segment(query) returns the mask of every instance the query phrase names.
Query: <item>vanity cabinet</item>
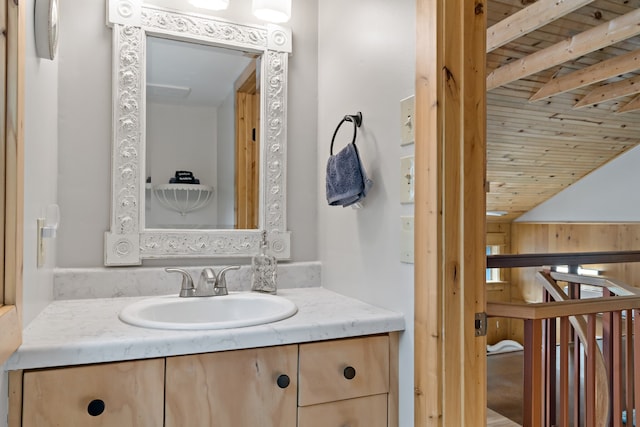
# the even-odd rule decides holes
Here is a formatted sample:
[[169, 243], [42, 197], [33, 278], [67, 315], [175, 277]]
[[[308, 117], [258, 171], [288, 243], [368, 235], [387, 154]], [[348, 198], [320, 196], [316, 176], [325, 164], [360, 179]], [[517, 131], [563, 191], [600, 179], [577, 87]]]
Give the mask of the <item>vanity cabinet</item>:
[[160, 426], [307, 427], [397, 427], [397, 333], [381, 335], [319, 342], [237, 350], [135, 361], [52, 369], [17, 371], [10, 372], [10, 400], [9, 427], [91, 426]]
[[80, 366], [67, 368], [25, 371], [23, 377], [22, 427], [62, 426], [105, 427], [139, 426], [158, 427], [163, 426], [163, 395], [164, 359], [151, 359], [139, 361]]
[[166, 390], [165, 403], [167, 427], [200, 426], [249, 426], [272, 427], [296, 427], [298, 345], [281, 346], [174, 357], [166, 358]]

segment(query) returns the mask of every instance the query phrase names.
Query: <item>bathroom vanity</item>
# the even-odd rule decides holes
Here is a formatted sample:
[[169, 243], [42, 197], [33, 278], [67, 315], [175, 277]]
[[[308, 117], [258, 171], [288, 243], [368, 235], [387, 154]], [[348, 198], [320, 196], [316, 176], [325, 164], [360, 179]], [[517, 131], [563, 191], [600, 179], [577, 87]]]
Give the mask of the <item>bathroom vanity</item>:
[[306, 426], [398, 426], [397, 408], [398, 332], [404, 328], [404, 316], [320, 288], [284, 289], [279, 293], [297, 304], [298, 314], [274, 323], [235, 329], [200, 331], [155, 330], [130, 326], [118, 320], [117, 313], [124, 307], [141, 298], [118, 298], [53, 302], [25, 331], [24, 344], [7, 364], [10, 374], [10, 427], [60, 425], [105, 426]]
[[[283, 26], [237, 23], [208, 14], [167, 9], [143, 0], [106, 0], [106, 21], [112, 32], [113, 64], [112, 80], [111, 223], [105, 234], [105, 266], [129, 266], [100, 273], [113, 288], [112, 297], [53, 301], [23, 332], [23, 344], [4, 366], [9, 372], [9, 426], [97, 426], [344, 427], [398, 426], [398, 340], [404, 325], [404, 316], [318, 287], [283, 289], [288, 269], [279, 272], [278, 295], [293, 301], [298, 310], [295, 315], [272, 323], [213, 330], [174, 330], [132, 326], [119, 320], [118, 314], [126, 307], [145, 298], [120, 295], [163, 295], [155, 289], [168, 280], [165, 273], [143, 279], [134, 267], [146, 260], [248, 258], [258, 253], [266, 230], [270, 254], [281, 260], [291, 259], [291, 234], [286, 225], [288, 60], [292, 50], [292, 30]], [[219, 211], [253, 211], [252, 221], [235, 220], [232, 227], [208, 217], [200, 223], [192, 211], [164, 212], [153, 201], [167, 185], [165, 177], [177, 169], [175, 151], [159, 152], [176, 145], [158, 125], [165, 121], [150, 114], [176, 102], [175, 96], [165, 103], [166, 88], [204, 97], [208, 93], [170, 81], [162, 72], [175, 69], [174, 63], [157, 58], [182, 58], [176, 54], [156, 55], [161, 46], [212, 58], [209, 62], [228, 66], [238, 59], [248, 59], [220, 93], [232, 93], [237, 105], [250, 105], [199, 121], [218, 125], [215, 132], [217, 153], [186, 149], [186, 135], [199, 132], [181, 132], [180, 157], [189, 170], [225, 172], [254, 183], [251, 192], [221, 200], [221, 194], [233, 194], [234, 184], [221, 191], [221, 173], [217, 173], [214, 198]], [[245, 150], [240, 143], [249, 138], [231, 138], [239, 122], [247, 122], [240, 135], [253, 133], [250, 144], [259, 155], [250, 169], [235, 161]], [[78, 271], [70, 273], [74, 287], [62, 296], [104, 292], [104, 287]], [[200, 74], [207, 88], [221, 81], [220, 74], [206, 70]], [[137, 294], [137, 283], [153, 288], [151, 292]], [[248, 199], [241, 210], [231, 199]], [[235, 283], [249, 284], [246, 275]], [[171, 294], [179, 292], [172, 279]], [[248, 115], [256, 118], [249, 127]], [[197, 154], [187, 160], [185, 152]], [[201, 159], [215, 160], [201, 165]]]

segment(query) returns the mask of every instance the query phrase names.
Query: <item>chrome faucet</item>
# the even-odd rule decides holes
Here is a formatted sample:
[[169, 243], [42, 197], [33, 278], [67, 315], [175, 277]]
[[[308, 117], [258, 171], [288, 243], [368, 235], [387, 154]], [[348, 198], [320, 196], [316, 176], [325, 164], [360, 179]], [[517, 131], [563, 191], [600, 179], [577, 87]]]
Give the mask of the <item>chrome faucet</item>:
[[186, 270], [178, 268], [165, 268], [165, 271], [170, 273], [174, 272], [182, 275], [181, 289], [179, 295], [181, 297], [198, 297], [219, 296], [228, 295], [228, 291], [226, 285], [226, 272], [230, 270], [237, 270], [241, 266], [231, 266], [222, 269], [217, 275], [213, 269], [208, 267], [203, 269], [200, 275], [197, 287], [193, 285], [193, 280], [191, 276]]
[[194, 296], [210, 296], [219, 295], [215, 292], [217, 285], [217, 277], [215, 273], [212, 268], [204, 268], [201, 273], [196, 290]]

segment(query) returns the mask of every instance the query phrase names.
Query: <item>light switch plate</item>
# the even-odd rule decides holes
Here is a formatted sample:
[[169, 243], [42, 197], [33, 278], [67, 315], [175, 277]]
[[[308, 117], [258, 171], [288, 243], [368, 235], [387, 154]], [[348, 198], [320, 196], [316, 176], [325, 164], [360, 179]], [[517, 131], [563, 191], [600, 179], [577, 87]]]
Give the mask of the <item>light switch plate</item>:
[[400, 261], [404, 263], [414, 263], [414, 216], [400, 216], [402, 225], [401, 227], [400, 248]]
[[45, 218], [39, 218], [35, 221], [37, 221], [37, 225], [36, 229], [37, 233], [37, 268], [43, 267], [45, 262], [46, 248], [46, 244], [42, 236], [42, 230], [45, 224]]
[[414, 203], [415, 189], [415, 160], [414, 155], [400, 158], [400, 203]]
[[401, 109], [400, 117], [401, 139], [401, 145], [407, 145], [415, 142], [414, 132], [414, 126], [415, 104], [415, 96], [411, 96], [400, 101], [400, 111]]

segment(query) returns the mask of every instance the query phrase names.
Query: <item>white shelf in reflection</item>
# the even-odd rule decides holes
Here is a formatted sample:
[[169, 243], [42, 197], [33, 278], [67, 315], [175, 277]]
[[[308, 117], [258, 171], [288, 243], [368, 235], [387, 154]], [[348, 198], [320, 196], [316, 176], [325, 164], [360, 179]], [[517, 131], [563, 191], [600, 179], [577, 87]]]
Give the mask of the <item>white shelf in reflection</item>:
[[166, 208], [179, 212], [183, 216], [190, 212], [203, 208], [211, 202], [214, 192], [214, 188], [210, 186], [197, 184], [161, 184], [153, 187], [156, 196], [160, 204]]

